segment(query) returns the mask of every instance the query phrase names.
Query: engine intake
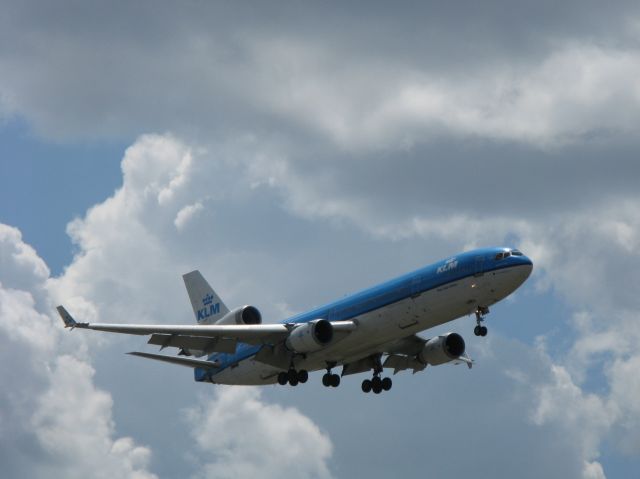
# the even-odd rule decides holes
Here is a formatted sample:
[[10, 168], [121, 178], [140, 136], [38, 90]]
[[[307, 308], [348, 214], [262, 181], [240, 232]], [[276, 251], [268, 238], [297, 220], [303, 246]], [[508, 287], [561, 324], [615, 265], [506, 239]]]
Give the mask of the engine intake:
[[463, 337], [456, 333], [448, 333], [443, 335], [433, 338], [426, 342], [422, 350], [418, 355], [418, 360], [425, 364], [434, 365], [440, 365], [457, 359], [465, 353], [465, 343]]
[[332, 341], [334, 334], [332, 323], [325, 319], [318, 319], [297, 326], [290, 333], [285, 343], [288, 349], [295, 352], [302, 353], [307, 353], [320, 350]]
[[262, 324], [262, 318], [261, 314], [257, 308], [246, 304], [245, 306], [239, 307], [233, 310], [228, 313], [215, 323], [218, 325], [231, 325], [235, 324], [240, 325]]

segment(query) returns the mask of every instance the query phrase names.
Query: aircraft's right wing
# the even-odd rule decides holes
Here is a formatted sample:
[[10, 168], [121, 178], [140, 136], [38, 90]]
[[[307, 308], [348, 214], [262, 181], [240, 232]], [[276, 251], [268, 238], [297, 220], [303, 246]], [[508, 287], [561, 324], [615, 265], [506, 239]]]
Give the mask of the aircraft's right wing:
[[[159, 340], [175, 337], [181, 337], [213, 339], [232, 339], [250, 344], [262, 344], [282, 341], [287, 337], [291, 328], [284, 324], [231, 325], [152, 325], [130, 324], [84, 323], [76, 322], [63, 306], [58, 306], [57, 309], [66, 327], [136, 335], [152, 335]], [[166, 344], [172, 346], [175, 344]]]
[[[301, 325], [291, 323], [283, 324], [222, 325], [150, 325], [128, 324], [84, 323], [76, 322], [63, 306], [58, 306], [57, 310], [67, 328], [89, 329], [93, 330], [136, 335], [152, 335], [147, 343], [161, 346], [161, 349], [170, 346], [185, 349], [203, 351], [204, 353], [219, 352], [233, 353], [238, 342], [254, 345], [261, 345], [265, 344], [274, 345], [284, 342], [293, 330]], [[331, 323], [333, 330], [339, 332], [353, 331], [356, 326], [352, 321], [337, 321]]]

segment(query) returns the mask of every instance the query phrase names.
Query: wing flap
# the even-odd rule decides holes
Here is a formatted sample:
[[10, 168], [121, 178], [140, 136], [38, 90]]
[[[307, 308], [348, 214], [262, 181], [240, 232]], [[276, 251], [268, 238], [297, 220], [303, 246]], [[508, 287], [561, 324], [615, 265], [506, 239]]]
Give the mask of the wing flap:
[[426, 366], [425, 364], [412, 357], [392, 354], [388, 356], [383, 365], [384, 368], [394, 368], [394, 374], [400, 371], [412, 369], [414, 373], [424, 370]]
[[345, 376], [359, 373], [369, 371], [375, 368], [376, 364], [375, 360], [370, 356], [364, 358], [344, 364], [341, 376]]

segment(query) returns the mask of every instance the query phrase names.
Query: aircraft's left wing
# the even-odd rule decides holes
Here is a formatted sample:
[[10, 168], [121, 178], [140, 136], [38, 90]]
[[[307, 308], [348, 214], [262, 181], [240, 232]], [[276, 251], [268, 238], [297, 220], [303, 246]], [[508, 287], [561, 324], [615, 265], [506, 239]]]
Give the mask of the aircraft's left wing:
[[[461, 337], [453, 333], [449, 333], [430, 339], [425, 339], [414, 334], [382, 346], [380, 355], [387, 355], [382, 367], [394, 369], [394, 374], [406, 370], [412, 370], [414, 374], [425, 369], [428, 364], [442, 364], [448, 362], [454, 364], [465, 363], [470, 370], [474, 362], [464, 351], [464, 343]], [[462, 341], [462, 351], [453, 354], [447, 353], [449, 359], [441, 357], [423, 357], [424, 349], [429, 343], [433, 343], [438, 348], [447, 349], [447, 340], [448, 336], [458, 336], [457, 341]], [[351, 363], [345, 364], [342, 375], [347, 375], [367, 371], [378, 366], [375, 356], [370, 356]]]

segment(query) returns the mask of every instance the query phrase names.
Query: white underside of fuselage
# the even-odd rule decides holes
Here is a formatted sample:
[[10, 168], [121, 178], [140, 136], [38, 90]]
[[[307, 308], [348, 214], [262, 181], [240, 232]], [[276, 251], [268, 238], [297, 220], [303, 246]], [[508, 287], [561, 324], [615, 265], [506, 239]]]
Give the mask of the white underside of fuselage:
[[[464, 278], [351, 319], [357, 323], [357, 328], [345, 337], [316, 352], [295, 359], [295, 368], [309, 371], [326, 370], [328, 361], [339, 366], [385, 351], [385, 346], [395, 341], [475, 312], [478, 306], [490, 306], [510, 295], [526, 280], [532, 270], [530, 265], [518, 265]], [[214, 375], [212, 379], [214, 383], [234, 385], [260, 385], [276, 383], [278, 373], [282, 370], [257, 361], [250, 357], [232, 366], [225, 369]]]

